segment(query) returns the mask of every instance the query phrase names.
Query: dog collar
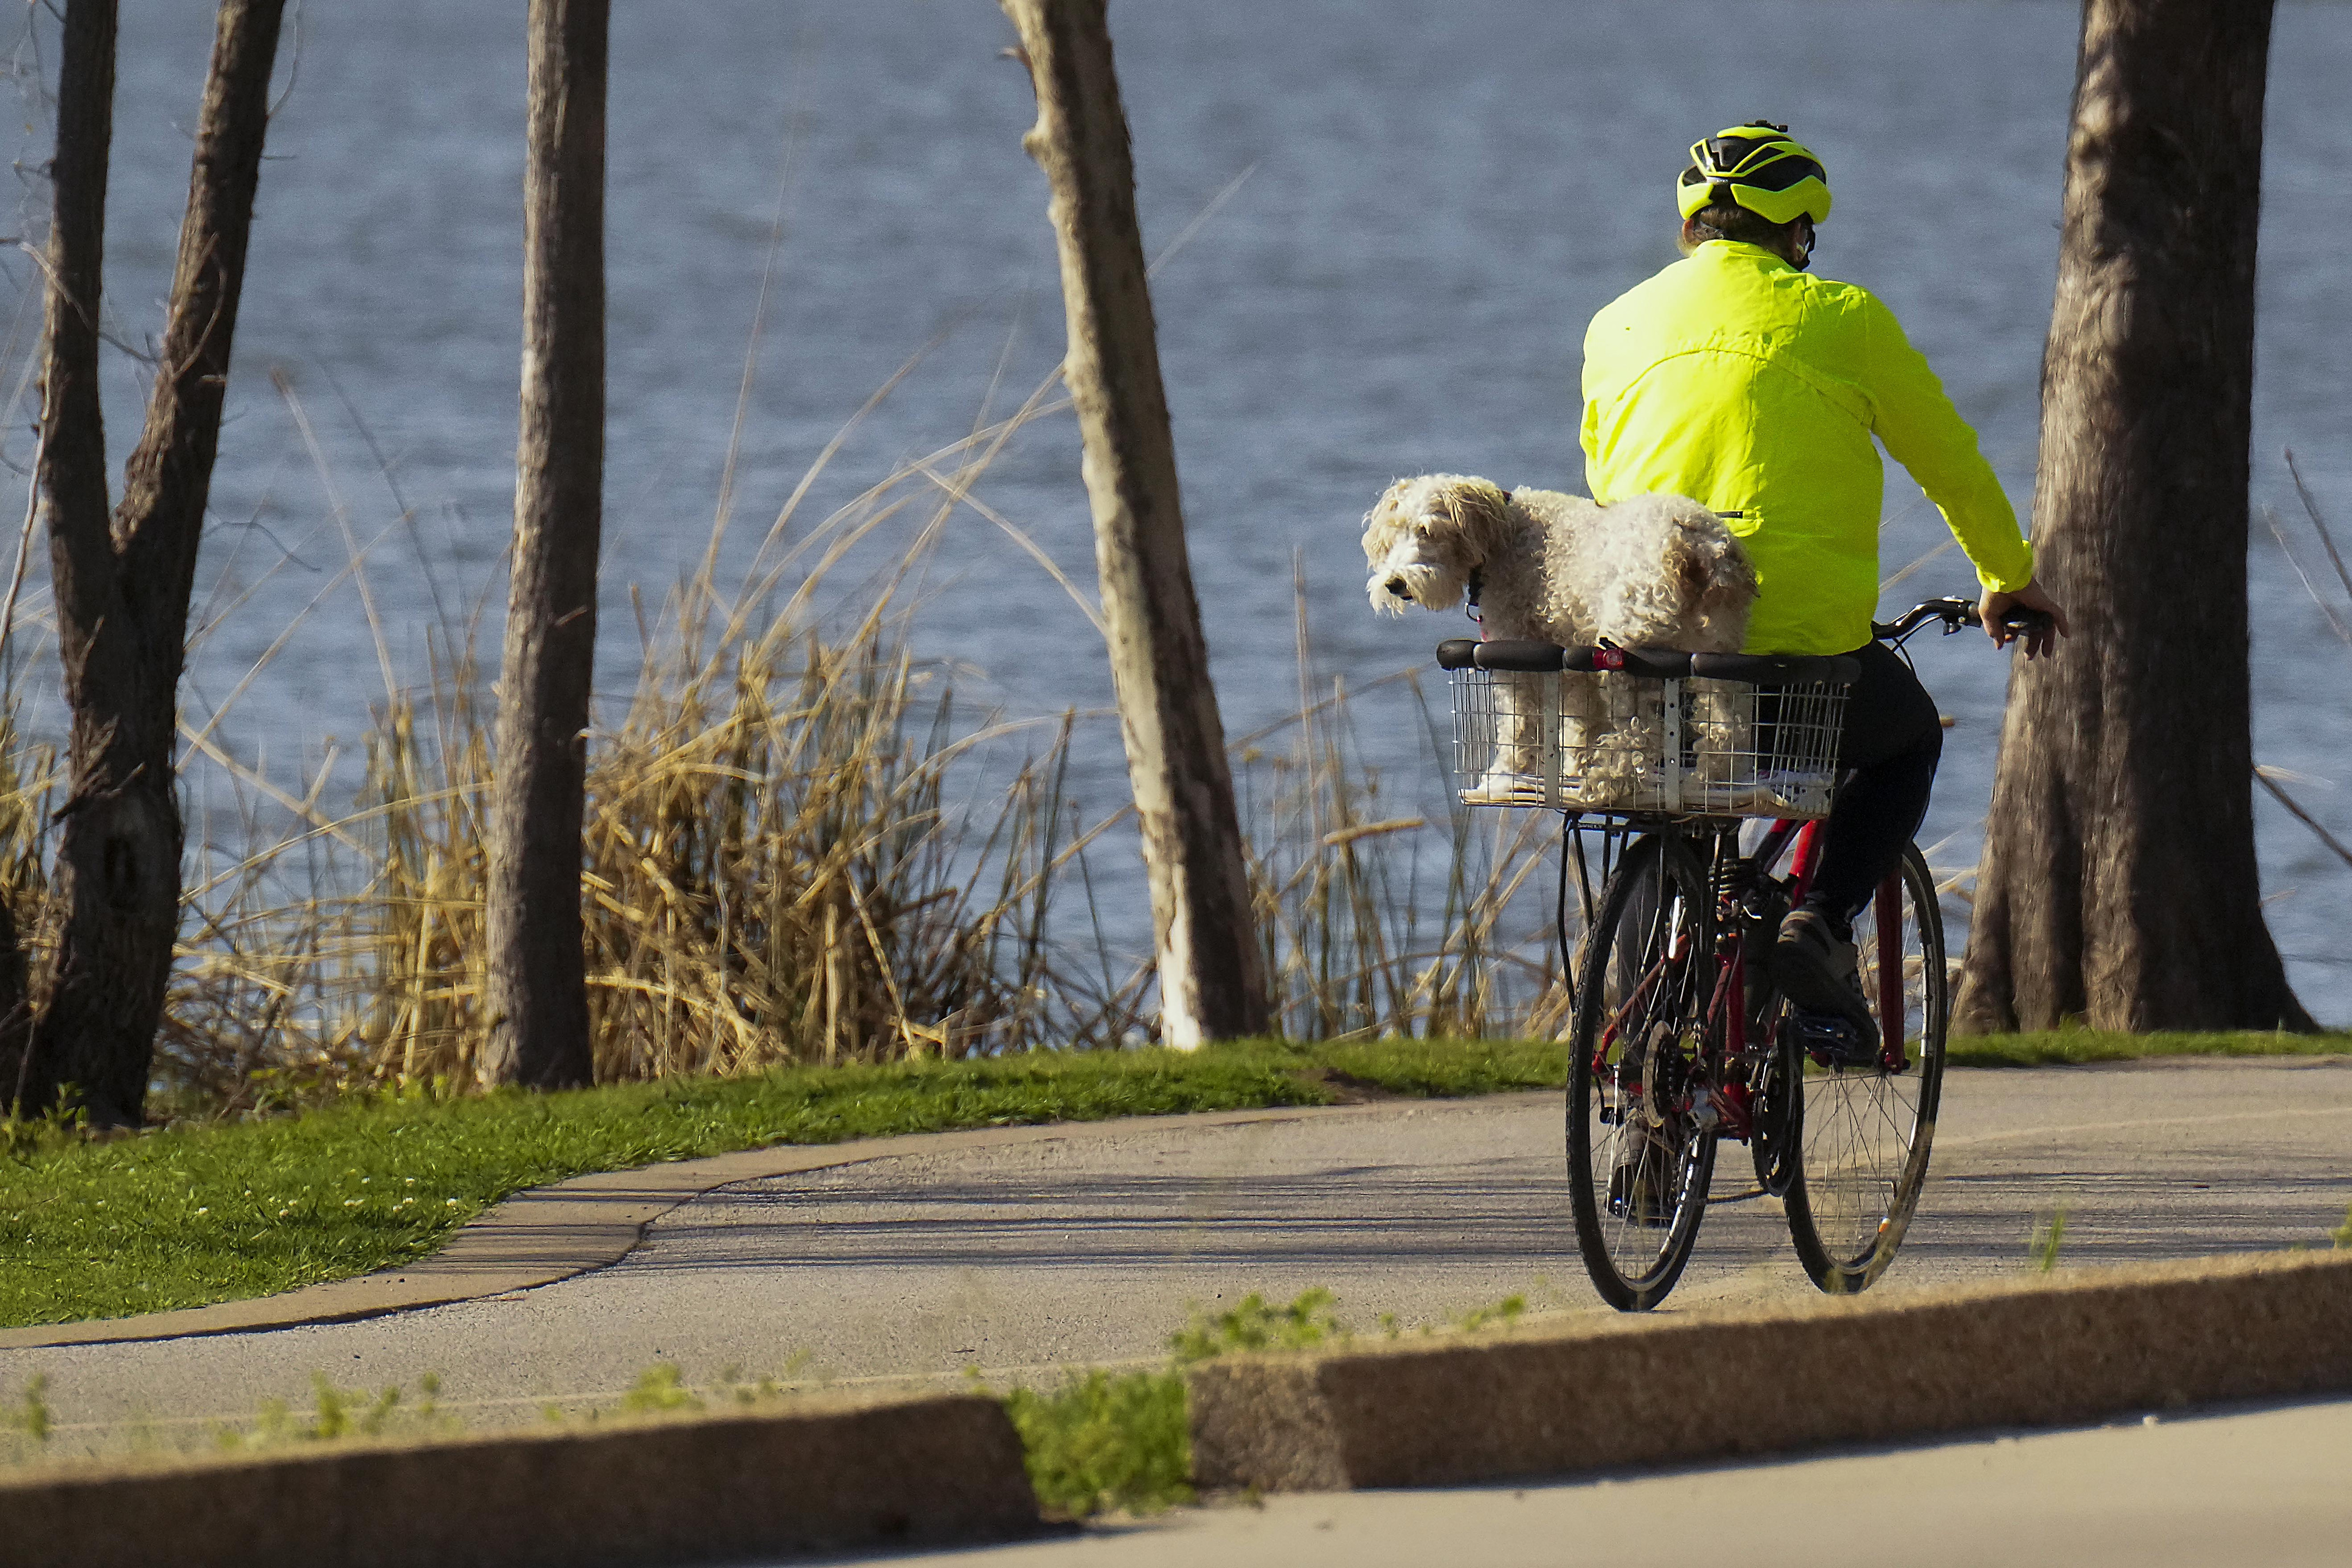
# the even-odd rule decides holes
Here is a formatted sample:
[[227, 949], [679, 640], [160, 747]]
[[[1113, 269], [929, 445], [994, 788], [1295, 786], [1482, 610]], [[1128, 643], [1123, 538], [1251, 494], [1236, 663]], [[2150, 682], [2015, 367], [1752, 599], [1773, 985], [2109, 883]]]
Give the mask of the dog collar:
[[[1483, 587], [1483, 563], [1472, 569], [1466, 584], [1466, 601], [1471, 612], [1470, 618], [1476, 622], [1481, 619], [1475, 612], [1480, 604], [1480, 598]], [[1501, 493], [1506, 507], [1511, 504], [1514, 492], [1504, 489]]]

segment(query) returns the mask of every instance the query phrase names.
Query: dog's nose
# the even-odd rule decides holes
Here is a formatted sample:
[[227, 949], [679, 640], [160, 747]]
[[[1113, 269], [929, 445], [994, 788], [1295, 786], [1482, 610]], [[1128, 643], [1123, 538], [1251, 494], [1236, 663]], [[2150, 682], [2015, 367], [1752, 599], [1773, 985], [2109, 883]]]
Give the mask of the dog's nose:
[[1409, 586], [1405, 579], [1400, 576], [1391, 578], [1385, 586], [1391, 595], [1402, 598], [1409, 597]]

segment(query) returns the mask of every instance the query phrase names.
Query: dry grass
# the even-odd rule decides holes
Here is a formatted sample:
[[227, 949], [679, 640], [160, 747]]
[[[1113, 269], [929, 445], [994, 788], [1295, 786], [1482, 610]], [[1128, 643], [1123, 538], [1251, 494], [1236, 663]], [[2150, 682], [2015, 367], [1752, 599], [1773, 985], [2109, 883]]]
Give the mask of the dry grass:
[[[1552, 819], [1539, 813], [1478, 811], [1460, 806], [1448, 784], [1450, 724], [1442, 693], [1433, 704], [1412, 669], [1379, 684], [1404, 685], [1428, 738], [1430, 768], [1402, 798], [1361, 757], [1352, 725], [1352, 695], [1342, 678], [1318, 689], [1303, 580], [1297, 584], [1298, 708], [1282, 726], [1244, 737], [1234, 749], [1249, 865], [1278, 1029], [1288, 1039], [1320, 1040], [1391, 1036], [1531, 1038], [1555, 1033], [1566, 1020], [1566, 999], [1539, 933], [1541, 915], [1523, 895], [1539, 883]], [[1432, 795], [1444, 803], [1433, 823], [1422, 805]], [[1443, 858], [1430, 848], [1436, 831], [1444, 833]], [[1379, 706], [1392, 711], [1397, 695], [1384, 693]]]
[[[740, 583], [719, 583], [723, 513], [700, 566], [642, 633], [638, 679], [617, 722], [592, 736], [583, 873], [596, 1073], [604, 1082], [1047, 1048], [1105, 1049], [1148, 1042], [1156, 1021], [1150, 956], [1120, 953], [1105, 933], [1105, 902], [1139, 899], [1140, 870], [1117, 830], [1126, 811], [1087, 817], [1066, 792], [1074, 745], [1110, 743], [1074, 715], [1015, 723], [958, 702], [945, 674], [910, 652], [917, 571], [951, 520], [975, 515], [1034, 548], [970, 491], [1013, 432], [1056, 407], [1043, 387], [1010, 416], [889, 474], [833, 516], [795, 538], [793, 517], [816, 470], [784, 507]], [[376, 1088], [451, 1093], [474, 1088], [483, 1042], [484, 800], [494, 766], [492, 725], [469, 626], [442, 627], [420, 678], [404, 682], [378, 635], [387, 695], [373, 709], [358, 797], [331, 807], [331, 752], [290, 784], [231, 754], [218, 731], [250, 674], [205, 725], [188, 724], [184, 779], [194, 824], [183, 938], [156, 1063], [162, 1110], [215, 1116]], [[1319, 683], [1301, 612], [1298, 713], [1233, 748], [1281, 1032], [1293, 1039], [1545, 1033], [1562, 1008], [1547, 975], [1548, 909], [1520, 896], [1545, 859], [1537, 818], [1452, 807], [1433, 723], [1431, 774], [1398, 792], [1359, 759], [1345, 685]], [[0, 738], [0, 893], [16, 900], [38, 964], [54, 761], [10, 728]], [[818, 609], [822, 586], [858, 545], [894, 519], [913, 536], [898, 571]], [[352, 589], [375, 623], [361, 542], [339, 510]], [[1424, 794], [1449, 802], [1431, 822], [1414, 803]], [[37, 614], [18, 627], [19, 647], [45, 632]]]

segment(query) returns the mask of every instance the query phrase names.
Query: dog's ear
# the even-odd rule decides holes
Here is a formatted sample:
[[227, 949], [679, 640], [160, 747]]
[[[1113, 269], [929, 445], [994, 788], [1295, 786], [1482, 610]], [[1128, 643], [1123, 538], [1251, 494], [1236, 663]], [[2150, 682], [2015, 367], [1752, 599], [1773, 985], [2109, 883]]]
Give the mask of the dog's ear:
[[1665, 564], [1679, 588], [1686, 613], [1735, 637], [1742, 632], [1758, 591], [1753, 563], [1737, 538], [1712, 514], [1700, 513], [1680, 519], [1669, 538]]
[[1481, 477], [1440, 476], [1430, 497], [1431, 511], [1485, 554], [1508, 523], [1508, 498], [1500, 487]]
[[1402, 497], [1410, 480], [1401, 479], [1391, 483], [1363, 517], [1363, 530], [1360, 540], [1369, 564], [1377, 567], [1385, 559], [1399, 532], [1404, 525], [1402, 517]]
[[1710, 573], [1707, 560], [1700, 550], [1689, 548], [1689, 541], [1680, 534], [1674, 536], [1667, 552], [1666, 565], [1679, 586], [1684, 602], [1696, 606], [1702, 600], [1709, 585]]

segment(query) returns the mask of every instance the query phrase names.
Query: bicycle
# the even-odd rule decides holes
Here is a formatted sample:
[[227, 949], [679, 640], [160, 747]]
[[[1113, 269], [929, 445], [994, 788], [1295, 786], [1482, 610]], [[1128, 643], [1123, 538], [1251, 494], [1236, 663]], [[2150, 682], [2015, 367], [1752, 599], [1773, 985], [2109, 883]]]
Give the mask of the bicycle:
[[[1868, 1288], [1892, 1263], [1923, 1190], [1940, 1097], [1949, 999], [1943, 926], [1934, 877], [1915, 844], [1854, 922], [1864, 988], [1877, 1034], [1788, 1006], [1773, 988], [1768, 965], [1781, 917], [1805, 896], [1837, 780], [1836, 742], [1856, 662], [1455, 640], [1440, 646], [1439, 663], [1454, 674], [1457, 766], [1476, 781], [1465, 802], [1549, 807], [1564, 812], [1558, 927], [1572, 1011], [1566, 1143], [1579, 1250], [1601, 1296], [1622, 1312], [1654, 1308], [1678, 1281], [1694, 1248], [1723, 1137], [1748, 1145], [1759, 1192], [1781, 1198], [1799, 1260], [1820, 1290], [1843, 1295]], [[1931, 620], [1951, 633], [1979, 622], [1971, 601], [1929, 600], [1873, 633], [1899, 650]], [[1567, 937], [1566, 891], [1571, 844], [1585, 925], [1574, 955]], [[1582, 835], [1597, 818], [1604, 874], [1596, 909]], [[2033, 630], [2042, 618], [2021, 611], [2009, 628]]]

